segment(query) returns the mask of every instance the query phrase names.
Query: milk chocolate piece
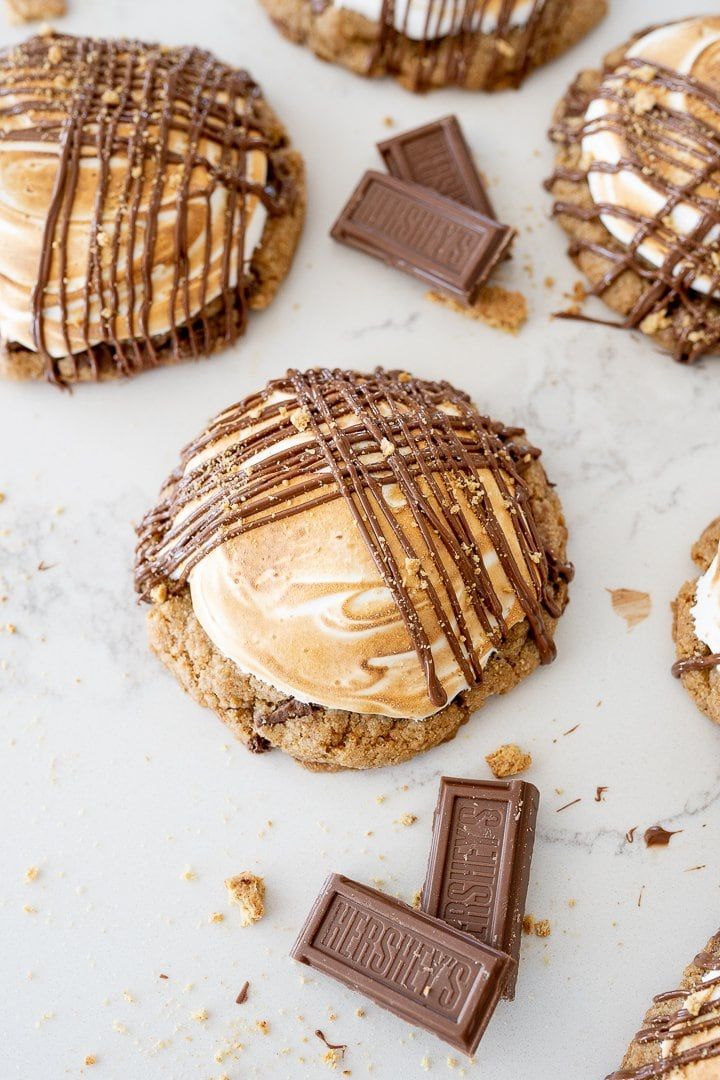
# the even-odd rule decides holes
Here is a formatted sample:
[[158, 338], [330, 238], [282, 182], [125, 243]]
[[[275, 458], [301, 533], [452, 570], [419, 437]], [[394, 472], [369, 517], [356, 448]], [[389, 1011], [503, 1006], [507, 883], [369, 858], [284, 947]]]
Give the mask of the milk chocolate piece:
[[516, 961], [505, 988], [504, 997], [514, 998], [523, 921], [540, 794], [534, 785], [518, 780], [485, 781], [443, 777], [434, 817], [432, 845], [422, 899], [423, 911], [473, 936], [485, 944], [510, 955]]
[[427, 188], [370, 170], [365, 174], [334, 226], [331, 235], [340, 242], [366, 252], [407, 273], [466, 302], [470, 302], [506, 252], [515, 235], [514, 231], [471, 209], [446, 198]]
[[400, 134], [377, 145], [390, 173], [398, 178], [425, 186], [448, 198], [472, 208], [492, 219], [497, 218], [486, 189], [476, 168], [456, 116], [448, 116], [432, 123]]
[[335, 979], [403, 1019], [434, 1034], [462, 1052], [472, 1055], [477, 1047], [515, 965], [511, 958], [395, 899], [339, 875], [329, 875], [292, 950], [291, 957]]

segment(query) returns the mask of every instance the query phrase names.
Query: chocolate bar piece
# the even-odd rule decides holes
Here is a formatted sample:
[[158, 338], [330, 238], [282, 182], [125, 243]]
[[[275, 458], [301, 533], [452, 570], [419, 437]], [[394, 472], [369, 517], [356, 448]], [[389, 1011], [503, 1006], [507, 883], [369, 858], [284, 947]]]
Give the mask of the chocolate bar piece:
[[493, 1013], [515, 962], [509, 957], [395, 899], [339, 875], [329, 875], [292, 950], [291, 957], [335, 979], [407, 1021], [433, 1033], [462, 1052], [473, 1054]]
[[477, 210], [488, 218], [496, 219], [496, 215], [488, 194], [474, 163], [457, 118], [450, 116], [398, 135], [377, 145], [391, 175], [429, 188], [448, 198]]
[[532, 784], [517, 780], [485, 781], [443, 777], [434, 817], [431, 851], [422, 898], [423, 911], [473, 936], [483, 943], [512, 956], [516, 962], [506, 985], [504, 997], [514, 999], [517, 970], [540, 792]]
[[364, 176], [334, 226], [331, 234], [336, 240], [372, 255], [466, 302], [470, 302], [506, 252], [515, 234], [513, 230], [494, 221], [425, 187], [370, 170]]

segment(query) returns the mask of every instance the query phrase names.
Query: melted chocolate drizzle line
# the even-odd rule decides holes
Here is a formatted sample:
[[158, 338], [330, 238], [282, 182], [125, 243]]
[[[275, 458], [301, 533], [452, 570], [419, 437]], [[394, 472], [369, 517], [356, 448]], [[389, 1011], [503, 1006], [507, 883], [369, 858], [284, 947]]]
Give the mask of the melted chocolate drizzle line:
[[[477, 413], [468, 397], [445, 383], [431, 383], [379, 369], [371, 376], [318, 368], [304, 373], [292, 370], [259, 393], [225, 410], [182, 453], [181, 464], [165, 485], [163, 499], [140, 525], [136, 569], [136, 590], [147, 601], [156, 585], [164, 584], [171, 594], [183, 591], [193, 568], [219, 546], [243, 534], [341, 498], [346, 502], [360, 535], [398, 609], [425, 676], [430, 700], [439, 709], [448, 699], [437, 675], [427, 632], [409, 582], [416, 575], [430, 610], [469, 686], [482, 681], [482, 658], [474, 649], [466, 615], [468, 601], [493, 648], [500, 648], [508, 633], [502, 605], [475, 537], [481, 524], [528, 621], [543, 663], [550, 663], [556, 654], [546, 620], [560, 614], [559, 587], [573, 575], [542, 543], [533, 515], [522, 467], [539, 456], [518, 428], [507, 428]], [[417, 550], [386, 497], [387, 485], [397, 485], [420, 536]], [[497, 517], [482, 473], [490, 471], [511, 522], [518, 556]], [[428, 564], [434, 568], [434, 583], [422, 570]], [[294, 423], [302, 416], [302, 438]]]
[[[507, 43], [512, 33], [513, 71], [503, 73], [515, 86], [519, 86], [532, 64], [534, 47], [539, 41], [542, 16], [552, 5], [559, 21], [569, 10], [572, 4], [556, 0], [534, 0], [522, 23], [513, 26], [513, 15], [520, 0], [501, 0], [498, 12], [491, 11], [492, 0], [440, 0], [427, 6], [421, 40], [409, 39], [418, 47], [410, 75], [412, 89], [419, 91], [428, 89], [439, 71], [441, 82], [463, 85], [474, 56], [484, 35], [492, 35], [499, 43]], [[383, 0], [379, 23], [379, 34], [370, 59], [370, 74], [380, 65], [391, 74], [399, 74], [402, 69], [401, 48], [408, 39], [409, 23], [416, 0], [405, 0], [404, 14], [397, 27], [397, 9], [402, 0]], [[499, 47], [495, 49], [488, 73], [488, 82], [492, 82], [502, 66], [505, 55]], [[448, 44], [443, 57], [438, 47], [442, 41]], [[327, 4], [314, 5], [316, 13], [321, 12]], [[445, 25], [449, 14], [449, 25]]]
[[[720, 345], [720, 311], [715, 293], [720, 291], [720, 243], [707, 237], [720, 223], [720, 102], [713, 88], [692, 77], [640, 58], [625, 58], [618, 69], [605, 69], [600, 87], [583, 91], [577, 82], [568, 95], [566, 116], [550, 130], [550, 139], [563, 146], [580, 146], [587, 135], [608, 132], [621, 136], [628, 153], [615, 164], [593, 161], [589, 166], [559, 167], [546, 185], [551, 192], [556, 181], [587, 182], [590, 173], [619, 174], [629, 170], [664, 196], [665, 204], [656, 216], [649, 217], [629, 208], [606, 203], [585, 207], [557, 199], [553, 207], [553, 216], [564, 215], [583, 222], [602, 222], [602, 216], [625, 220], [634, 226], [633, 240], [626, 248], [607, 231], [607, 243], [573, 238], [569, 251], [574, 259], [583, 253], [601, 256], [610, 266], [590, 293], [601, 298], [629, 270], [643, 282], [640, 294], [623, 322], [609, 324], [637, 330], [649, 315], [669, 319], [680, 329], [674, 359], [690, 364]], [[692, 107], [681, 113], [658, 99], [654, 107], [642, 115], [633, 112], [637, 68], [652, 67], [654, 75], [638, 83], [644, 88], [687, 95]], [[698, 213], [698, 226], [687, 236], [680, 235], [665, 222], [680, 204], [688, 204]], [[660, 268], [644, 260], [639, 248], [653, 238], [667, 251]], [[612, 112], [588, 122], [585, 115], [592, 100], [605, 100]], [[693, 281], [701, 275], [709, 279], [710, 290], [707, 296], [692, 288]]]
[[[287, 208], [289, 187], [270, 171], [264, 186], [246, 176], [247, 156], [255, 149], [269, 154], [283, 143], [257, 107], [261, 92], [246, 72], [230, 69], [199, 48], [167, 49], [134, 41], [107, 41], [51, 34], [31, 38], [21, 46], [0, 51], [0, 141], [10, 145], [39, 142], [57, 145], [57, 167], [45, 221], [36, 280], [31, 297], [33, 345], [43, 359], [47, 381], [63, 384], [59, 360], [49, 354], [46, 322], [57, 281], [60, 332], [76, 378], [81, 363], [97, 378], [102, 360], [127, 376], [158, 362], [150, 327], [155, 304], [153, 274], [156, 265], [160, 216], [171, 166], [178, 175], [171, 260], [174, 270], [168, 301], [168, 338], [174, 359], [180, 358], [184, 338], [193, 357], [211, 352], [213, 341], [207, 314], [207, 281], [212, 263], [213, 195], [220, 187], [226, 194], [222, 229], [224, 242], [220, 288], [224, 314], [223, 343], [232, 344], [244, 331], [251, 281], [244, 261], [248, 200], [258, 198], [271, 216]], [[79, 328], [85, 351], [73, 356], [67, 288], [68, 244], [82, 162], [97, 161], [97, 184], [89, 229]], [[188, 230], [190, 212], [198, 202], [203, 205], [205, 230], [199, 314], [192, 314]], [[110, 208], [109, 193], [118, 159], [125, 163], [117, 209]], [[94, 307], [99, 306], [100, 342], [90, 342]], [[123, 256], [127, 312], [119, 292], [119, 265]], [[121, 340], [117, 323], [123, 315], [128, 321], [128, 340]], [[193, 180], [198, 167], [207, 178], [202, 191]], [[219, 160], [210, 160], [203, 147], [219, 147]], [[5, 123], [11, 117], [24, 117], [23, 126], [15, 129]], [[180, 152], [170, 145], [179, 132], [185, 146]]]
[[692, 656], [676, 661], [671, 668], [672, 675], [676, 678], [680, 678], [685, 674], [694, 671], [699, 671], [712, 669], [716, 667], [720, 667], [720, 653], [701, 656]]

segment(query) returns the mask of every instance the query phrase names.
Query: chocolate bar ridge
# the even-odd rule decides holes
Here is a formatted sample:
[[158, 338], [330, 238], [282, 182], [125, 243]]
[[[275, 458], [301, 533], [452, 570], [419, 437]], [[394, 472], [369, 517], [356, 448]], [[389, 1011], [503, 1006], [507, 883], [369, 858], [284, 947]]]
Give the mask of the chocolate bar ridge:
[[485, 781], [443, 777], [434, 817], [431, 850], [422, 897], [423, 910], [502, 952], [509, 954], [516, 962], [505, 989], [505, 997], [514, 999], [522, 931], [540, 793], [532, 784], [518, 780]]
[[378, 144], [378, 149], [391, 175], [429, 188], [448, 198], [472, 208], [489, 218], [496, 219], [496, 214], [486, 188], [476, 167], [457, 118], [452, 115], [397, 135]]
[[395, 899], [337, 874], [329, 875], [291, 952], [292, 958], [330, 976], [403, 1019], [434, 1034], [462, 1052], [472, 1055], [477, 1047], [515, 965], [513, 959]]
[[515, 235], [514, 230], [422, 186], [374, 171], [367, 171], [330, 232], [335, 240], [374, 256], [382, 261], [466, 302], [471, 301], [505, 254]]

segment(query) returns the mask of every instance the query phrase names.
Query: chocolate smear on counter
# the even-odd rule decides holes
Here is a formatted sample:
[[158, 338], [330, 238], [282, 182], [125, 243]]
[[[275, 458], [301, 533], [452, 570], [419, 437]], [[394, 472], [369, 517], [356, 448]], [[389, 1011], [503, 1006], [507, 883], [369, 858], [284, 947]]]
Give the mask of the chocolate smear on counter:
[[[380, 64], [391, 74], [399, 74], [403, 68], [408, 21], [417, 7], [424, 16], [424, 31], [421, 41], [412, 43], [416, 48], [416, 56], [409, 75], [411, 89], [417, 91], [428, 90], [435, 82], [463, 84], [477, 52], [487, 47], [487, 37], [494, 39], [495, 49], [489, 62], [488, 82], [492, 82], [495, 72], [507, 79], [510, 85], [519, 86], [532, 64], [541, 29], [541, 18], [551, 0], [530, 0], [529, 10], [518, 27], [513, 19], [518, 0], [502, 0], [497, 4], [491, 4], [489, 0], [466, 0], [428, 4], [422, 0], [406, 0], [399, 28], [395, 25], [401, 12], [396, 0], [383, 0], [379, 21], [379, 31], [368, 74], [373, 74]], [[572, 5], [567, 1], [556, 6], [558, 22], [569, 15]], [[508, 51], [513, 60], [512, 69], [508, 74], [506, 64]], [[328, 5], [324, 0], [319, 0], [318, 12]]]
[[581, 802], [582, 800], [580, 796], [574, 800], [556, 809], [555, 813], [559, 813]]
[[579, 728], [580, 724], [578, 723], [563, 733], [563, 737], [569, 735], [573, 733]]
[[343, 1058], [347, 1048], [347, 1044], [333, 1044], [328, 1041], [322, 1030], [316, 1029], [314, 1033], [316, 1037], [320, 1039], [329, 1050], [335, 1051], [339, 1051]]
[[671, 668], [672, 675], [676, 678], [680, 678], [685, 674], [694, 671], [709, 670], [720, 666], [720, 653], [718, 654], [710, 654], [703, 656], [692, 656], [676, 661]]
[[[451, 560], [484, 633], [496, 649], [509, 634], [502, 606], [487, 569], [488, 556], [473, 537], [479, 521], [491, 545], [490, 560], [498, 559], [523, 611], [544, 665], [556, 655], [547, 617], [557, 618], [563, 609], [557, 563], [540, 538], [522, 468], [540, 455], [525, 441], [523, 429], [508, 428], [480, 414], [466, 395], [445, 382], [426, 382], [402, 372], [377, 369], [371, 376], [338, 370], [314, 369], [304, 373], [294, 370], [215, 418], [203, 434], [184, 450], [180, 467], [166, 483], [164, 497], [140, 524], [136, 566], [136, 589], [146, 602], [155, 586], [163, 582], [171, 594], [183, 592], [192, 569], [216, 548], [238, 536], [342, 497], [394, 602], [425, 674], [430, 701], [440, 709], [448, 700], [438, 677], [426, 630], [404, 571], [410, 561], [433, 565], [439, 582], [421, 590], [469, 687], [482, 682], [483, 670], [445, 560]], [[384, 486], [399, 486], [421, 537], [413, 544], [384, 495]], [[488, 471], [503, 498], [519, 556], [515, 554], [496, 514], [482, 472]], [[404, 565], [396, 558], [388, 541], [392, 536], [404, 553]], [[202, 463], [188, 470], [188, 463], [202, 452]], [[244, 467], [262, 451], [262, 459]]]
[[634, 841], [634, 837], [638, 827], [636, 826], [631, 828], [626, 832], [625, 837], [627, 843], [632, 844]]
[[[609, 1075], [605, 1080], [651, 1080], [662, 1077], [694, 1075], [693, 1065], [720, 1057], [720, 1000], [702, 1002], [697, 1009], [685, 1007], [690, 995], [705, 991], [714, 992], [720, 988], [720, 976], [707, 977], [708, 973], [719, 969], [720, 959], [710, 950], [717, 947], [717, 935], [708, 949], [695, 957], [694, 964], [701, 974], [694, 976], [688, 987], [657, 995], [652, 1002], [656, 1005], [677, 1002], [677, 1008], [652, 1020], [635, 1035], [635, 1042], [642, 1046], [657, 1047], [657, 1060], [629, 1069], [622, 1069]], [[689, 1038], [699, 1038], [697, 1045], [686, 1046]], [[703, 1075], [712, 1075], [710, 1071]]]
[[[20, 128], [0, 127], [0, 141], [18, 148], [38, 141], [50, 147], [47, 160], [57, 160], [55, 182], [46, 218], [32, 301], [33, 345], [44, 361], [46, 380], [62, 385], [58, 359], [50, 355], [46, 342], [47, 311], [57, 307], [67, 349], [77, 372], [80, 364], [96, 379], [103, 359], [127, 376], [154, 365], [158, 357], [149, 331], [161, 207], [171, 165], [178, 176], [173, 247], [165, 256], [175, 271], [167, 311], [173, 357], [180, 358], [183, 343], [196, 358], [214, 347], [209, 323], [203, 309], [196, 315], [190, 309], [189, 254], [191, 218], [201, 207], [206, 235], [211, 235], [216, 190], [224, 189], [228, 197], [223, 213], [226, 249], [220, 292], [224, 321], [219, 335], [231, 345], [245, 329], [250, 281], [244, 261], [247, 198], [258, 198], [270, 215], [278, 215], [285, 205], [282, 179], [271, 175], [263, 186], [246, 177], [246, 157], [253, 149], [267, 154], [279, 145], [277, 133], [259, 106], [261, 91], [246, 72], [229, 68], [198, 47], [169, 48], [128, 40], [100, 40], [50, 33], [0, 52], [0, 100], [11, 94], [15, 102], [0, 112], [27, 118]], [[70, 314], [65, 282], [68, 257], [68, 230], [75, 208], [81, 168], [97, 168], [97, 190], [87, 232], [87, 272], [80, 319], [86, 350], [72, 357], [69, 334]], [[130, 293], [130, 311], [118, 311], [119, 268], [125, 265]], [[100, 304], [102, 340], [94, 345], [88, 340], [91, 313]], [[118, 340], [117, 321], [121, 314], [129, 320], [131, 340]], [[186, 137], [187, 146], [181, 157], [172, 142], [179, 132]], [[220, 160], [213, 162], [202, 151], [209, 144], [220, 148]], [[203, 281], [207, 276], [211, 259], [210, 244], [205, 244]], [[200, 189], [195, 174], [200, 169], [208, 179]], [[49, 288], [56, 278], [60, 281], [57, 297]], [[111, 188], [118, 209], [109, 210]], [[112, 167], [125, 162], [124, 176]]]
[[594, 801], [599, 802], [604, 802], [604, 794], [609, 790], [607, 786], [598, 786], [595, 793]]
[[247, 1001], [250, 984], [247, 980], [243, 985], [241, 989], [236, 998], [236, 1004], [241, 1005]]
[[679, 830], [669, 831], [660, 825], [656, 824], [647, 828], [644, 834], [644, 838], [645, 842], [648, 847], [661, 846], [668, 846], [672, 836], [682, 832], [684, 830]]
[[[546, 185], [551, 192], [556, 181], [586, 183], [589, 173], [616, 174], [626, 171], [642, 176], [666, 200], [659, 214], [651, 220], [636, 210], [603, 202], [584, 207], [559, 198], [553, 205], [553, 214], [571, 217], [580, 222], [601, 222], [603, 214], [636, 225], [634, 238], [627, 247], [606, 231], [606, 243], [573, 238], [569, 251], [573, 258], [586, 253], [601, 257], [610, 265], [590, 293], [601, 298], [630, 270], [641, 280], [638, 296], [623, 323], [573, 316], [603, 325], [637, 329], [650, 316], [680, 328], [674, 359], [689, 364], [720, 345], [720, 315], [714, 293], [720, 291], [720, 262], [713, 234], [720, 224], [718, 181], [720, 174], [720, 104], [716, 90], [691, 76], [642, 59], [625, 57], [618, 68], [605, 70], [602, 85], [584, 90], [578, 80], [568, 94], [566, 115], [550, 131], [551, 140], [563, 146], [580, 146], [587, 133], [620, 133], [629, 152], [615, 163], [595, 161], [586, 166], [581, 158], [576, 168], [559, 166]], [[698, 224], [688, 236], [679, 235], [667, 220], [684, 204], [689, 204], [698, 215]], [[667, 253], [660, 268], [644, 260], [638, 248], [649, 238], [657, 240]], [[634, 94], [639, 85], [646, 92], [658, 91], [654, 107], [640, 116], [633, 108]], [[584, 118], [592, 100], [603, 99], [618, 110], [589, 122]], [[685, 96], [690, 103], [687, 112], [677, 111], [659, 97], [666, 92]], [[699, 275], [710, 280], [707, 296], [691, 286]], [[649, 65], [655, 71], [651, 78], [644, 77]], [[643, 68], [643, 80], [636, 79], [637, 69]]]

